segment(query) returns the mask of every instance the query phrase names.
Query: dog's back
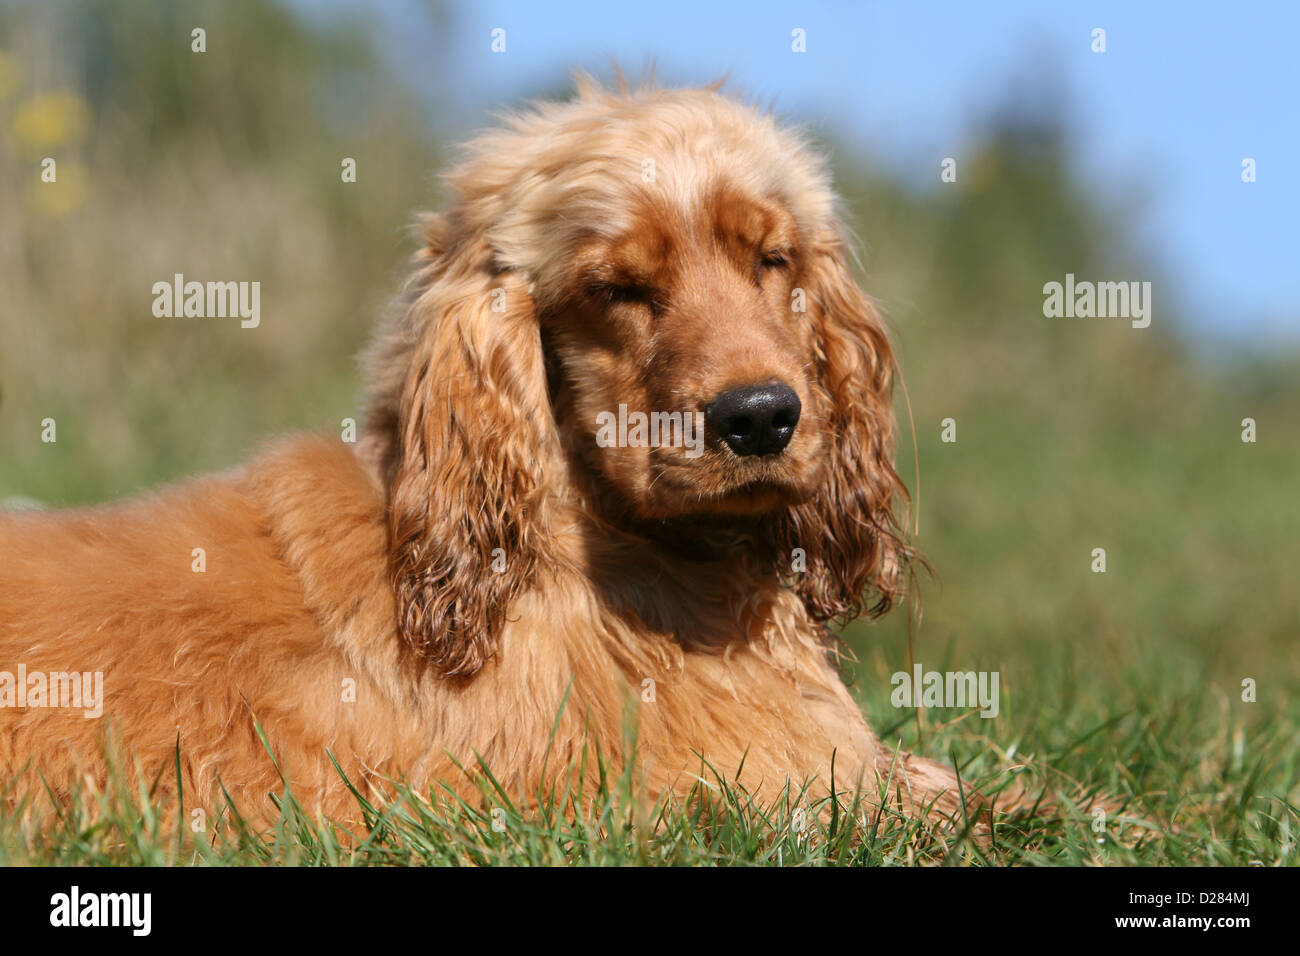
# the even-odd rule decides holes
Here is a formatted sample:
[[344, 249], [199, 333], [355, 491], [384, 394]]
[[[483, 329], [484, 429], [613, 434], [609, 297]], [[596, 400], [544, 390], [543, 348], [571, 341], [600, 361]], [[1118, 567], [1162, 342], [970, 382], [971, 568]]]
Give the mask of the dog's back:
[[[7, 777], [28, 763], [60, 794], [80, 779], [100, 786], [117, 742], [126, 747], [146, 779], [171, 790], [178, 742], [190, 805], [215, 797], [218, 777], [231, 794], [255, 805], [282, 785], [253, 727], [258, 720], [272, 741], [296, 751], [280, 755], [294, 773], [295, 791], [307, 802], [334, 777], [324, 748], [337, 749], [345, 766], [352, 763], [349, 738], [359, 724], [385, 719], [399, 740], [401, 720], [371, 712], [387, 695], [363, 693], [367, 669], [350, 666], [338, 636], [347, 632], [349, 612], [356, 632], [391, 633], [392, 606], [383, 579], [385, 538], [382, 497], [347, 446], [309, 438], [287, 442], [240, 471], [197, 480], [122, 504], [61, 512], [0, 514], [0, 771]], [[322, 706], [346, 698], [351, 686], [354, 706]]]

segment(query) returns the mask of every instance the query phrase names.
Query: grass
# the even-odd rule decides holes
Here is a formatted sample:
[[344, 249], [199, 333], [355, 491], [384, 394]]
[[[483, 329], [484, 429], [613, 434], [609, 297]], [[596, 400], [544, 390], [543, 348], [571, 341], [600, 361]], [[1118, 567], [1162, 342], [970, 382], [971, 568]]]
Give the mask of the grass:
[[[483, 766], [476, 767], [477, 799], [466, 800], [445, 786], [421, 795], [399, 784], [393, 801], [377, 806], [352, 787], [364, 828], [355, 831], [309, 816], [288, 789], [268, 796], [280, 813], [275, 826], [257, 831], [232, 804], [198, 833], [174, 821], [189, 821], [183, 801], [157, 799], [148, 787], [132, 789], [121, 772], [112, 773], [109, 788], [93, 796], [76, 792], [39, 828], [25, 821], [22, 804], [0, 816], [0, 865], [184, 866], [857, 866], [861, 865], [1250, 866], [1295, 865], [1300, 806], [1276, 796], [1300, 779], [1295, 722], [1264, 718], [1255, 727], [1226, 727], [1220, 716], [1202, 703], [1168, 697], [1139, 712], [1097, 715], [1081, 704], [1064, 713], [1043, 711], [1039, 725], [1018, 728], [1015, 736], [1052, 742], [1031, 756], [982, 734], [978, 716], [931, 712], [926, 752], [949, 755], [966, 785], [988, 793], [1009, 779], [1000, 769], [1017, 765], [1036, 781], [1105, 794], [1122, 809], [1099, 828], [1095, 817], [1069, 806], [1002, 820], [985, 836], [973, 822], [938, 831], [852, 792], [813, 801], [808, 780], [761, 802], [746, 789], [743, 776], [705, 765], [693, 790], [680, 800], [646, 808], [633, 799], [629, 778], [600, 765], [594, 790], [573, 789], [533, 794], [526, 807]], [[877, 721], [888, 739], [906, 739], [915, 717], [895, 711], [895, 726]]]

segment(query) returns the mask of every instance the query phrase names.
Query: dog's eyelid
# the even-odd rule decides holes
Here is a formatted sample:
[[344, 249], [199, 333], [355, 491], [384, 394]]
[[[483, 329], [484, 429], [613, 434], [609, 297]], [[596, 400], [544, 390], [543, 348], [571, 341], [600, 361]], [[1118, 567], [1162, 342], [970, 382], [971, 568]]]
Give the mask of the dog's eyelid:
[[757, 260], [754, 266], [752, 280], [761, 291], [766, 276], [770, 273], [777, 272], [783, 272], [790, 269], [794, 263], [795, 250], [789, 246], [770, 247], [763, 251], [765, 246], [760, 245]]
[[586, 284], [587, 291], [590, 295], [626, 301], [638, 300], [648, 300], [653, 297], [654, 291], [650, 285], [641, 281], [622, 277], [592, 276]]
[[770, 268], [782, 268], [789, 265], [793, 262], [795, 253], [792, 247], [784, 246], [766, 250], [760, 254], [760, 262], [763, 267]]
[[605, 281], [593, 281], [587, 285], [588, 296], [610, 305], [621, 304], [643, 306], [649, 309], [652, 316], [657, 317], [661, 314], [662, 305], [654, 289], [650, 285]]

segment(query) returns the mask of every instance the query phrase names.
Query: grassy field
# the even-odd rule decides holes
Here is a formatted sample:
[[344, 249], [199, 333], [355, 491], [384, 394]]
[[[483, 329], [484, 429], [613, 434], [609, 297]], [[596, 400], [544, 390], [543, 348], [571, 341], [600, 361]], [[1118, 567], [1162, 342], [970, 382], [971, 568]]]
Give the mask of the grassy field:
[[[594, 792], [570, 791], [532, 795], [527, 810], [483, 766], [480, 798], [468, 802], [443, 789], [421, 795], [403, 789], [394, 802], [375, 807], [354, 790], [366, 827], [350, 829], [311, 819], [286, 791], [272, 796], [281, 812], [279, 824], [267, 830], [251, 829], [233, 807], [197, 831], [175, 821], [192, 822], [183, 803], [155, 801], [146, 790], [132, 791], [118, 774], [109, 793], [76, 797], [53, 822], [24, 823], [21, 808], [0, 816], [0, 865], [327, 865], [331, 866], [486, 865], [1057, 865], [1272, 866], [1293, 864], [1297, 807], [1270, 792], [1271, 781], [1295, 779], [1294, 723], [1247, 731], [1172, 694], [1141, 709], [1118, 708], [1105, 701], [1078, 700], [1046, 710], [1044, 720], [986, 735], [959, 716], [944, 722], [935, 713], [926, 736], [929, 751], [949, 754], [972, 787], [990, 781], [983, 772], [1011, 764], [1067, 790], [1079, 779], [1123, 807], [1102, 821], [1073, 809], [1048, 809], [981, 828], [974, 818], [940, 832], [886, 810], [858, 793], [818, 803], [797, 786], [767, 801], [755, 800], [730, 772], [704, 767], [695, 791], [678, 803], [647, 809], [631, 799], [628, 779], [603, 775]], [[1035, 756], [1015, 752], [1018, 742], [1035, 742]]]
[[[1206, 347], [1180, 332], [1177, 283], [1128, 243], [1125, 216], [1076, 183], [1064, 137], [1050, 117], [1023, 113], [991, 124], [959, 183], [917, 193], [827, 141], [863, 252], [863, 280], [889, 316], [911, 405], [898, 391], [899, 467], [915, 497], [916, 541], [933, 567], [909, 609], [844, 632], [858, 659], [845, 672], [871, 723], [888, 740], [955, 763], [973, 784], [1009, 766], [1110, 794], [1140, 821], [1098, 834], [1089, 816], [1048, 814], [998, 828], [989, 843], [960, 832], [939, 836], [849, 802], [830, 823], [794, 824], [792, 799], [755, 807], [725, 767], [702, 785], [721, 798], [710, 813], [676, 806], [647, 817], [627, 803], [621, 781], [573, 799], [584, 811], [571, 820], [544, 794], [541, 818], [524, 818], [500, 793], [486, 792], [483, 806], [413, 800], [374, 813], [374, 829], [351, 840], [302, 818], [289, 798], [278, 832], [167, 836], [176, 809], [116, 791], [97, 806], [72, 806], [53, 829], [31, 833], [14, 814], [0, 820], [0, 863], [679, 864], [1041, 863], [1274, 865], [1295, 863], [1300, 819], [1300, 506], [1300, 356], [1241, 339]], [[364, 30], [306, 28], [273, 4], [245, 1], [202, 7], [210, 33], [240, 37], [239, 64], [219, 47], [197, 59], [168, 39], [187, 20], [187, 5], [82, 4], [74, 20], [62, 4], [0, 7], [0, 497], [59, 506], [107, 500], [243, 460], [263, 440], [286, 429], [331, 427], [357, 411], [356, 349], [399, 281], [414, 211], [433, 204], [447, 136], [380, 62]], [[263, 326], [153, 319], [150, 286], [178, 271], [204, 278], [257, 277], [263, 284]], [[1156, 314], [1148, 330], [1112, 320], [1044, 319], [1041, 286], [1071, 273], [1083, 278], [1152, 279]], [[1001, 714], [891, 707], [890, 676], [917, 661], [928, 670], [999, 671]], [[41, 157], [59, 155], [58, 186], [38, 182]], [[340, 183], [340, 157], [358, 159], [358, 183]], [[58, 443], [40, 442], [41, 420], [58, 421]], [[1242, 442], [1242, 419], [1257, 421], [1258, 441]], [[1091, 571], [1093, 548], [1106, 549], [1106, 573]], [[941, 441], [941, 421], [954, 419], [957, 441]]]

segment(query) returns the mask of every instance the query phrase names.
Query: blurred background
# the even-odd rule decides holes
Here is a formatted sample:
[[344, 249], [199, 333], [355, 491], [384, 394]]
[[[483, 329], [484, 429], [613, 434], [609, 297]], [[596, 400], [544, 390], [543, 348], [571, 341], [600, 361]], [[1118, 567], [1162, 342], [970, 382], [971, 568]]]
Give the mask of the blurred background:
[[[1000, 721], [964, 721], [965, 731], [1048, 749], [1104, 720], [1135, 721], [1141, 736], [1207, 735], [1240, 757], [1242, 733], [1281, 720], [1274, 744], [1295, 753], [1299, 655], [1300, 273], [1296, 230], [1300, 8], [1290, 4], [911, 4], [543, 4], [224, 0], [217, 2], [0, 2], [0, 498], [61, 506], [104, 501], [243, 460], [268, 438], [290, 428], [332, 428], [359, 409], [355, 354], [403, 276], [414, 213], [439, 201], [437, 174], [452, 146], [497, 111], [532, 97], [564, 95], [578, 66], [608, 79], [614, 59], [633, 77], [653, 58], [661, 83], [704, 83], [729, 74], [729, 89], [807, 127], [830, 153], [863, 253], [862, 281], [883, 306], [899, 350], [912, 413], [899, 390], [900, 468], [917, 501], [918, 543], [933, 566], [911, 625], [916, 660], [928, 669], [1001, 670], [1003, 701]], [[888, 674], [907, 667], [909, 617], [902, 612], [850, 627], [858, 690], [884, 730], [914, 742], [921, 729], [888, 707]], [[173, 276], [261, 281], [261, 327], [242, 330], [236, 320], [154, 318], [152, 284]], [[1042, 286], [1065, 278], [1152, 281], [1155, 317], [1143, 331], [1120, 319], [1045, 319]], [[1241, 679], [1259, 681], [1258, 704], [1241, 702]], [[40, 442], [43, 418], [57, 419], [57, 444]], [[341, 183], [342, 158], [357, 159], [357, 183]], [[43, 158], [57, 159], [57, 183], [41, 182]], [[940, 182], [943, 158], [956, 159], [957, 182]], [[1107, 573], [1089, 570], [1096, 547], [1107, 549]], [[1257, 421], [1258, 442], [1242, 443], [1242, 419]], [[193, 28], [206, 30], [206, 53], [191, 52]], [[940, 441], [943, 419], [955, 419], [957, 442]], [[1241, 181], [1244, 158], [1256, 160], [1257, 182]], [[1106, 29], [1106, 52], [1094, 52], [1093, 28]], [[792, 52], [794, 29], [805, 30], [806, 53]], [[495, 28], [504, 29], [505, 52], [492, 52]]]

